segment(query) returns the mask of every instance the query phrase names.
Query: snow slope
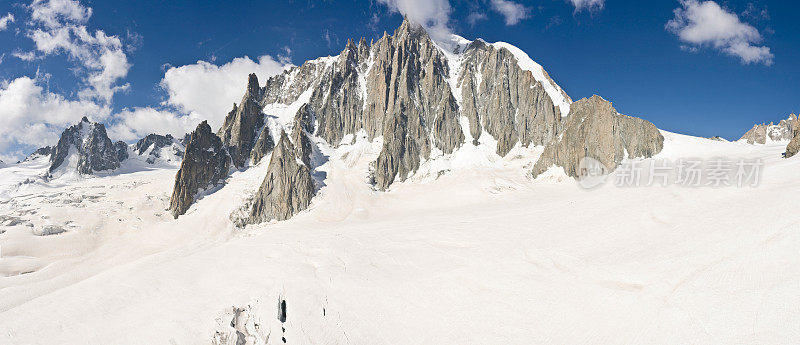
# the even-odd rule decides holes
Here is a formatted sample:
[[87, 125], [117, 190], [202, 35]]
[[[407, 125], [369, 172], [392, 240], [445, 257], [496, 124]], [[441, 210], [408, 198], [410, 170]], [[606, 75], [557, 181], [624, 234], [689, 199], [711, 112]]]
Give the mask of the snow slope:
[[[716, 142], [664, 132], [666, 149], [656, 159], [735, 157], [764, 159], [763, 181], [757, 188], [603, 187], [589, 192], [557, 172], [530, 181], [524, 168], [539, 152], [522, 150], [503, 158], [480, 152], [457, 152], [454, 157], [427, 163], [448, 166], [423, 168], [419, 175], [385, 193], [371, 190], [366, 182], [369, 163], [378, 155], [380, 144], [361, 138], [336, 150], [322, 146], [324, 184], [311, 208], [288, 221], [235, 230], [227, 217], [261, 184], [267, 162], [243, 172], [235, 172], [226, 187], [203, 197], [185, 216], [173, 221], [166, 210], [175, 170], [163, 168], [85, 179], [69, 184], [18, 183], [38, 168], [29, 164], [0, 170], [4, 198], [0, 200], [0, 214], [19, 218], [24, 225], [0, 224], [0, 344], [210, 344], [215, 332], [229, 329], [232, 307], [251, 307], [248, 312], [269, 344], [340, 344], [634, 344], [800, 343], [800, 215], [791, 201], [800, 184], [796, 176], [800, 159], [781, 159], [782, 146]], [[67, 233], [37, 237], [31, 232], [46, 225], [65, 226]], [[277, 317], [279, 297], [287, 302], [287, 320], [282, 324]], [[439, 177], [440, 168], [451, 171]]]

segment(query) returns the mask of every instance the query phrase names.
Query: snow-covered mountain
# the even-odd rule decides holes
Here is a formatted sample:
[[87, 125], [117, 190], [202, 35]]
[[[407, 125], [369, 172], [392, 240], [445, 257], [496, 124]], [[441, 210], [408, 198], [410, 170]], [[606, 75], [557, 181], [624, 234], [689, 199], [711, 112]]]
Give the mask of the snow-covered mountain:
[[140, 140], [133, 146], [132, 151], [137, 155], [144, 158], [146, 163], [153, 164], [160, 162], [177, 166], [183, 158], [185, 150], [184, 144], [177, 140], [169, 134], [164, 135], [154, 134], [150, 134]]
[[51, 151], [49, 173], [55, 176], [59, 176], [73, 172], [81, 174], [90, 174], [100, 171], [114, 170], [120, 167], [120, 162], [128, 157], [128, 146], [123, 142], [114, 143], [108, 138], [104, 124], [90, 122], [86, 116], [79, 123], [66, 129], [62, 134], [57, 144]]
[[[519, 49], [506, 43], [489, 44], [482, 40], [469, 41], [455, 35], [447, 42], [435, 42], [421, 26], [405, 20], [395, 32], [369, 44], [363, 39], [357, 44], [350, 40], [340, 55], [316, 59], [271, 78], [261, 87], [255, 75], [250, 75], [242, 101], [232, 109], [218, 133], [235, 167], [242, 170], [269, 153], [282, 131], [292, 132], [292, 147], [305, 151], [296, 155], [303, 157], [327, 147], [335, 148], [360, 136], [367, 141], [380, 140], [381, 149], [370, 170], [370, 182], [377, 190], [388, 190], [394, 183], [401, 182], [438, 160], [447, 160], [468, 147], [486, 147], [503, 158], [515, 148], [544, 147], [547, 154], [534, 169], [533, 174], [538, 175], [554, 165], [564, 168], [569, 176], [576, 176], [578, 162], [586, 155], [594, 155], [612, 172], [624, 158], [649, 157], [661, 151], [663, 138], [652, 123], [618, 114], [609, 102], [599, 97], [579, 101], [581, 110], [573, 111], [571, 99], [542, 68]], [[308, 178], [289, 177], [270, 169], [268, 176], [280, 182], [281, 189], [266, 183], [249, 204], [267, 206], [250, 212], [249, 219], [269, 220], [268, 215], [283, 214], [284, 209], [293, 209], [293, 214], [302, 210], [276, 201], [286, 199], [269, 191], [300, 188], [294, 182], [307, 186], [315, 168], [310, 159], [303, 159], [311, 172]], [[188, 183], [176, 180], [173, 203], [173, 211], [192, 203], [198, 190], [182, 190]], [[197, 170], [196, 165], [209, 165], [204, 161], [185, 160], [181, 170]], [[298, 205], [309, 205], [313, 192], [296, 195], [303, 200], [287, 199]], [[285, 173], [303, 171], [269, 164]], [[314, 183], [319, 186], [325, 184], [322, 178]], [[212, 187], [201, 184], [200, 189]]]

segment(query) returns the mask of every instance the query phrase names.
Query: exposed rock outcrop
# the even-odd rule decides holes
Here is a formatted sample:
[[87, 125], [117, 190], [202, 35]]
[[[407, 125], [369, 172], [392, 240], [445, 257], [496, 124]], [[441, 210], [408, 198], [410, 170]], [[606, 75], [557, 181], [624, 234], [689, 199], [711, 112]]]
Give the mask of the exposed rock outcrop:
[[625, 157], [627, 151], [627, 158], [644, 157], [651, 157], [662, 150], [664, 138], [653, 124], [644, 120], [619, 114], [613, 107], [611, 103], [596, 95], [588, 99], [582, 99], [572, 104], [562, 132], [557, 139], [546, 145], [543, 153], [532, 169], [532, 176], [537, 176], [552, 166], [563, 167], [566, 174], [572, 177], [579, 177], [579, 162], [585, 157], [590, 157], [602, 163], [612, 173]]
[[461, 89], [462, 113], [469, 120], [471, 136], [475, 145], [483, 130], [497, 139], [497, 153], [504, 157], [518, 142], [525, 146], [546, 144], [555, 138], [561, 127], [561, 112], [546, 92], [542, 83], [536, 80], [530, 71], [523, 70], [512, 53], [505, 49], [498, 49], [479, 39], [469, 45], [464, 52], [464, 62], [458, 82]]
[[309, 167], [300, 163], [299, 154], [286, 133], [282, 131], [280, 138], [271, 156], [266, 175], [253, 201], [248, 218], [240, 220], [238, 225], [261, 223], [273, 220], [285, 220], [308, 207], [315, 192], [314, 184]]
[[432, 146], [446, 153], [451, 153], [464, 142], [465, 137], [458, 121], [459, 115], [457, 103], [447, 82], [450, 71], [445, 57], [434, 44], [421, 26], [404, 21], [393, 36], [384, 35], [372, 48], [373, 65], [366, 78], [368, 94], [365, 107], [370, 119], [381, 122], [384, 141], [382, 150], [375, 164], [373, 178], [376, 188], [387, 189], [396, 179], [401, 181], [418, 169], [421, 161], [430, 157]]
[[311, 167], [310, 159], [312, 151], [312, 144], [306, 133], [313, 131], [313, 117], [310, 113], [310, 109], [307, 105], [303, 105], [299, 110], [294, 118], [291, 139], [301, 160], [307, 167]]
[[794, 131], [800, 126], [797, 115], [792, 114], [786, 119], [782, 120], [777, 124], [772, 123], [766, 124], [760, 124], [756, 125], [741, 137], [739, 141], [746, 141], [750, 144], [765, 144], [768, 139], [772, 141], [788, 141], [792, 139]]
[[121, 162], [129, 158], [128, 149], [128, 145], [123, 141], [118, 141], [114, 143], [115, 150], [117, 153], [117, 157], [120, 162]]
[[220, 138], [213, 133], [207, 122], [203, 121], [191, 135], [180, 169], [176, 175], [174, 187], [169, 208], [172, 214], [176, 218], [180, 215], [184, 214], [195, 200], [198, 191], [222, 183], [227, 176], [231, 162], [230, 158]]
[[793, 137], [787, 146], [785, 154], [785, 158], [789, 158], [795, 156], [800, 150], [800, 128], [795, 128], [793, 135]]
[[273, 150], [275, 145], [270, 128], [266, 124], [259, 134], [258, 138], [251, 153], [251, 161], [253, 165], [259, 164], [260, 160], [268, 154]]
[[84, 116], [81, 122], [66, 129], [61, 136], [58, 143], [53, 150], [50, 160], [51, 164], [49, 171], [53, 173], [67, 161], [70, 155], [77, 155], [77, 163], [75, 167], [80, 174], [91, 174], [96, 171], [112, 170], [120, 167], [120, 157], [116, 145], [108, 138], [104, 125], [99, 123], [92, 123]]
[[218, 132], [218, 135], [227, 148], [233, 163], [237, 168], [241, 168], [245, 166], [253, 148], [256, 143], [258, 133], [263, 126], [265, 121], [260, 102], [262, 97], [256, 74], [250, 74], [249, 76], [247, 89], [239, 105], [234, 104], [232, 109], [227, 116], [222, 126]]

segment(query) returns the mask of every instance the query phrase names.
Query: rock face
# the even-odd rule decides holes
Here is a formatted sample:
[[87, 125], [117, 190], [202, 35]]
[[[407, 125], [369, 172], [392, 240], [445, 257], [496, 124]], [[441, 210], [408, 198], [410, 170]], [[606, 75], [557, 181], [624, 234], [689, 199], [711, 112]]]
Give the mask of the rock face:
[[260, 160], [272, 151], [275, 145], [269, 128], [266, 124], [259, 134], [258, 138], [255, 144], [251, 154], [251, 161], [253, 165], [259, 164]]
[[785, 154], [785, 158], [789, 158], [795, 156], [799, 151], [800, 153], [800, 128], [796, 128], [794, 131], [793, 137], [792, 139], [787, 146], [787, 148]]
[[777, 124], [772, 123], [755, 125], [752, 129], [745, 133], [740, 139], [740, 141], [746, 141], [750, 144], [765, 144], [769, 138], [772, 141], [788, 141], [792, 139], [794, 131], [800, 126], [797, 115], [792, 114], [786, 119], [782, 120]]
[[150, 134], [136, 142], [133, 152], [140, 156], [147, 154], [146, 162], [149, 164], [154, 164], [162, 155], [164, 148], [171, 150], [173, 155], [180, 157], [184, 155], [184, 146], [179, 141], [174, 139], [170, 134], [162, 135], [154, 134]]
[[185, 213], [193, 202], [199, 190], [214, 186], [222, 182], [227, 176], [230, 165], [230, 158], [219, 137], [213, 133], [207, 122], [203, 121], [191, 135], [180, 169], [176, 175], [175, 182], [170, 204], [170, 210], [175, 218]]
[[224, 123], [218, 132], [218, 135], [227, 148], [234, 165], [238, 168], [244, 167], [256, 142], [258, 134], [264, 125], [264, 116], [261, 111], [262, 107], [259, 102], [262, 97], [256, 74], [250, 74], [248, 82], [247, 90], [239, 105], [234, 104], [232, 109], [227, 116]]
[[648, 121], [619, 114], [613, 107], [611, 103], [598, 96], [594, 96], [588, 99], [582, 99], [572, 104], [571, 109], [560, 137], [546, 145], [543, 153], [532, 169], [532, 173], [534, 177], [542, 173], [552, 166], [563, 167], [567, 175], [574, 177], [579, 177], [578, 167], [581, 160], [586, 156], [597, 160], [605, 166], [609, 172], [613, 172], [625, 157], [627, 151], [627, 158], [644, 157], [650, 157], [661, 151], [664, 139], [656, 127]]
[[120, 156], [117, 146], [108, 138], [104, 125], [97, 123], [91, 123], [85, 116], [81, 122], [66, 129], [61, 136], [51, 155], [51, 165], [49, 169], [50, 173], [54, 172], [68, 160], [69, 156], [73, 154], [77, 155], [77, 161], [76, 168], [79, 173], [84, 174], [91, 174], [96, 171], [112, 170], [120, 167]]
[[315, 192], [314, 183], [311, 176], [309, 167], [300, 162], [299, 154], [286, 133], [282, 132], [277, 144], [272, 153], [266, 176], [254, 199], [248, 218], [241, 221], [245, 224], [238, 225], [261, 223], [273, 220], [285, 220], [308, 207]]
[[123, 141], [117, 141], [114, 145], [118, 160], [121, 162], [129, 158], [128, 149], [128, 145]]
[[307, 167], [311, 168], [311, 163], [310, 159], [312, 151], [312, 144], [306, 133], [313, 131], [313, 116], [310, 114], [308, 105], [303, 105], [299, 110], [294, 119], [291, 140], [295, 146], [297, 153], [301, 160]]
[[522, 70], [513, 54], [505, 49], [498, 49], [480, 40], [476, 40], [469, 45], [464, 53], [465, 62], [458, 81], [461, 91], [463, 115], [469, 119], [471, 136], [475, 145], [483, 130], [497, 139], [497, 153], [504, 157], [518, 141], [524, 146], [535, 145], [543, 145], [553, 140], [561, 127], [561, 111], [546, 92], [543, 84], [535, 79], [531, 72]]

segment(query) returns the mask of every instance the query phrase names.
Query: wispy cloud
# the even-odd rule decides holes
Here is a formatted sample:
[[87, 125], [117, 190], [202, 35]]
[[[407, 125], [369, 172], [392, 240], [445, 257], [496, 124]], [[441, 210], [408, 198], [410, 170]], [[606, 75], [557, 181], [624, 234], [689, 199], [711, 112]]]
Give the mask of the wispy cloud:
[[714, 1], [681, 0], [681, 7], [674, 10], [674, 18], [666, 24], [666, 29], [676, 35], [685, 45], [682, 49], [689, 51], [696, 51], [704, 47], [710, 47], [729, 55], [738, 57], [743, 64], [759, 63], [769, 66], [773, 64], [774, 56], [771, 52], [770, 48], [759, 44], [763, 41], [763, 37], [757, 29], [748, 23], [742, 22], [737, 14], [722, 7]]
[[506, 0], [491, 0], [491, 5], [493, 10], [503, 15], [505, 19], [505, 24], [510, 26], [518, 24], [522, 20], [528, 18], [530, 13], [530, 9], [523, 5], [512, 1]]
[[447, 39], [451, 33], [449, 26], [449, 17], [452, 10], [448, 0], [378, 0], [378, 2], [387, 6], [391, 11], [400, 13], [406, 16], [412, 21], [425, 27], [430, 35], [437, 39]]
[[565, 0], [572, 4], [575, 8], [575, 12], [579, 12], [585, 10], [591, 11], [595, 11], [603, 9], [605, 4], [605, 0]]

